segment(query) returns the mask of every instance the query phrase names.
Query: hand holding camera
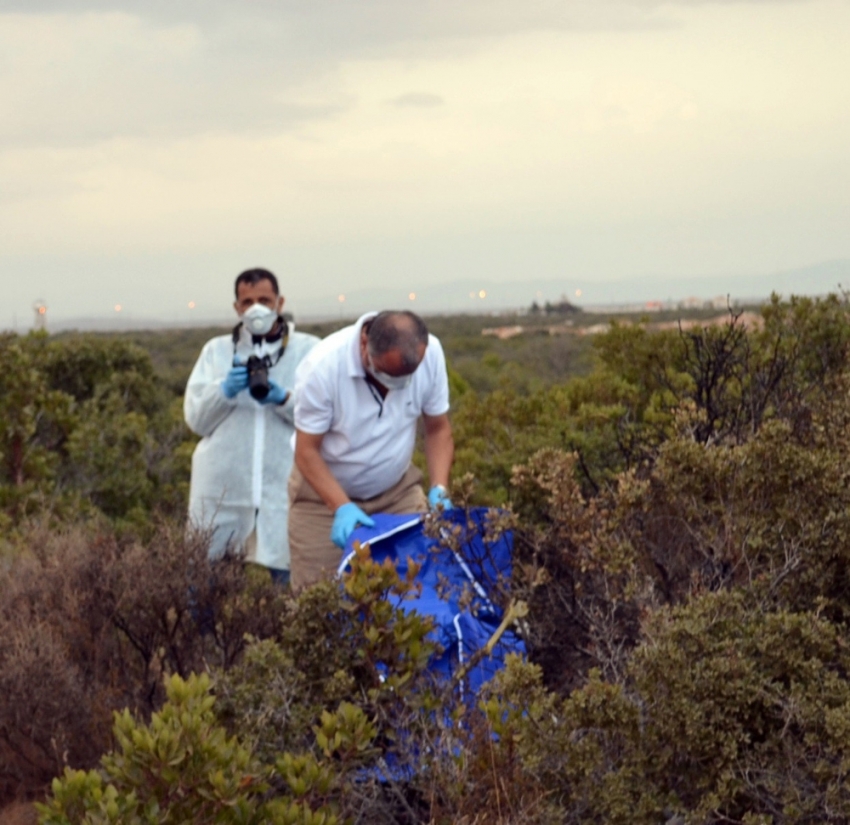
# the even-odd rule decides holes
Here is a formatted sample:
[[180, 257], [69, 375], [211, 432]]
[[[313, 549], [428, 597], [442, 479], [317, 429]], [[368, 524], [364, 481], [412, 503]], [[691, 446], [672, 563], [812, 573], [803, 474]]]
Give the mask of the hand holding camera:
[[239, 392], [245, 389], [249, 386], [249, 378], [247, 365], [236, 365], [231, 368], [221, 385], [222, 391], [225, 396], [230, 399], [234, 398]]
[[282, 404], [288, 397], [288, 390], [267, 377], [270, 364], [268, 356], [259, 357], [252, 354], [244, 365], [237, 364], [232, 367], [222, 383], [222, 391], [227, 398], [233, 398], [244, 389], [248, 389], [252, 397], [262, 404]]
[[265, 397], [258, 400], [262, 404], [268, 404], [279, 405], [284, 403], [289, 395], [289, 391], [269, 378], [268, 385], [269, 389]]

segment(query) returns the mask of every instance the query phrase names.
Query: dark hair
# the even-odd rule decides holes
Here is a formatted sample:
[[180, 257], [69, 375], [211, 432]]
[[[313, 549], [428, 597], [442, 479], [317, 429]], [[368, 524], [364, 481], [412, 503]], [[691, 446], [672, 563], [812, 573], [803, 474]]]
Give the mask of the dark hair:
[[368, 348], [373, 355], [383, 355], [392, 350], [399, 350], [406, 369], [415, 369], [420, 361], [420, 349], [428, 343], [428, 329], [421, 317], [410, 311], [382, 311], [369, 322], [367, 333]]
[[240, 284], [254, 285], [263, 280], [268, 280], [271, 284], [274, 291], [275, 295], [280, 295], [279, 288], [277, 279], [273, 273], [268, 270], [261, 268], [254, 268], [242, 272], [236, 279], [234, 287], [236, 297], [238, 298], [238, 289]]

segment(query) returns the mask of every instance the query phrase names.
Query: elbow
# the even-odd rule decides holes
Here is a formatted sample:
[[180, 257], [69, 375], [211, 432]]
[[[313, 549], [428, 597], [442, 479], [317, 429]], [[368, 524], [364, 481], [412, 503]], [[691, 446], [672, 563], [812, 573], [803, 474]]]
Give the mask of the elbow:
[[191, 414], [188, 410], [184, 410], [184, 420], [188, 428], [196, 435], [203, 437], [204, 433], [202, 431], [201, 423], [195, 415]]
[[186, 422], [189, 429], [197, 436], [201, 438], [204, 438], [212, 434], [213, 428], [205, 428], [201, 426], [199, 422], [196, 422], [187, 420]]
[[206, 435], [205, 419], [209, 416], [204, 416], [204, 407], [188, 387], [184, 398], [183, 409], [185, 423], [193, 433], [202, 437]]
[[312, 469], [316, 466], [317, 462], [321, 462], [320, 447], [314, 441], [313, 436], [296, 430], [294, 457], [294, 463], [298, 470], [306, 477], [310, 477]]
[[453, 445], [453, 438], [451, 424], [447, 418], [442, 420], [433, 422], [430, 426], [426, 426], [425, 434], [428, 438], [447, 443]]
[[294, 455], [294, 463], [297, 468], [303, 475], [308, 465], [308, 461], [305, 455], [307, 451], [300, 435], [296, 432]]
[[190, 430], [198, 436], [203, 438], [212, 434], [216, 427], [218, 422], [212, 416], [196, 409], [190, 410], [184, 408], [184, 420]]

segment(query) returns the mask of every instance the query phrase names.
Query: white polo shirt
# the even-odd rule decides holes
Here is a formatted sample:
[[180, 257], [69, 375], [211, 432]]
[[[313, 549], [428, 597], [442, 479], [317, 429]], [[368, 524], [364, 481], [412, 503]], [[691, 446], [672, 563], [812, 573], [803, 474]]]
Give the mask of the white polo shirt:
[[378, 314], [373, 312], [362, 316], [354, 325], [341, 329], [319, 342], [300, 363], [296, 372], [294, 417], [296, 429], [313, 435], [324, 434], [320, 453], [348, 497], [367, 500], [381, 494], [400, 481], [409, 466], [414, 449], [417, 421], [422, 414], [434, 416], [446, 413], [449, 408], [448, 380], [444, 354], [439, 340], [430, 334], [423, 360], [413, 374], [410, 384], [403, 390], [388, 390], [385, 400], [367, 380], [360, 353], [360, 334], [363, 323]]

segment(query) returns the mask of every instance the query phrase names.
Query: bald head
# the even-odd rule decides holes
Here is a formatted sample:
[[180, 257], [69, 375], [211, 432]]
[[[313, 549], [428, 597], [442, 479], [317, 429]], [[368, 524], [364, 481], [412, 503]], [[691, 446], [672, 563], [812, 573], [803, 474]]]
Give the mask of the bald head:
[[428, 330], [423, 320], [417, 314], [407, 311], [383, 311], [370, 321], [366, 335], [368, 349], [372, 356], [379, 358], [392, 352], [397, 354], [405, 372], [411, 372], [417, 367], [421, 360], [428, 342]]

